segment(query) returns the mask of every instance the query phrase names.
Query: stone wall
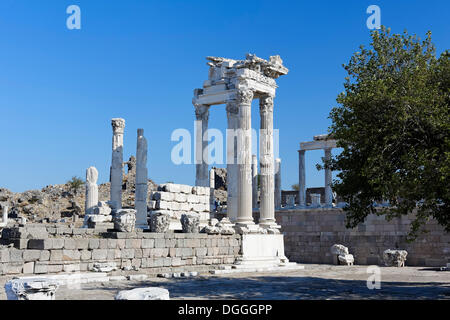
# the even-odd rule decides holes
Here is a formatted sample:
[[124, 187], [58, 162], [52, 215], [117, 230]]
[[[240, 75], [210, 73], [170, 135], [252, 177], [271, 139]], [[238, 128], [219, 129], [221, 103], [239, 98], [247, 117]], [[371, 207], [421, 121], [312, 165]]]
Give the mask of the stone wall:
[[207, 266], [214, 269], [223, 264], [232, 264], [240, 253], [241, 239], [239, 235], [232, 236], [169, 232], [165, 233], [135, 232], [130, 233], [120, 232], [96, 232], [92, 229], [45, 226], [40, 225], [35, 227], [5, 228], [2, 233], [2, 246], [0, 250], [0, 274], [39, 274], [78, 271], [90, 271], [96, 262], [115, 262], [118, 268], [150, 268], [156, 273], [179, 269], [188, 270], [198, 270], [198, 267]]
[[445, 232], [435, 221], [428, 222], [426, 229], [430, 231], [411, 243], [406, 242], [406, 237], [412, 220], [412, 216], [397, 218], [387, 222], [383, 216], [370, 215], [364, 223], [353, 229], [345, 229], [345, 213], [340, 209], [330, 209], [321, 208], [317, 209], [304, 209], [280, 210], [276, 212], [277, 223], [281, 224], [284, 235], [286, 256], [292, 261], [303, 263], [326, 263], [330, 265], [333, 261], [330, 252], [330, 248], [334, 243], [342, 244], [348, 247], [351, 254], [355, 255], [355, 264], [372, 265], [382, 264], [382, 254], [385, 249], [404, 249], [408, 251], [406, 265], [417, 266], [445, 266], [450, 256], [450, 234]]

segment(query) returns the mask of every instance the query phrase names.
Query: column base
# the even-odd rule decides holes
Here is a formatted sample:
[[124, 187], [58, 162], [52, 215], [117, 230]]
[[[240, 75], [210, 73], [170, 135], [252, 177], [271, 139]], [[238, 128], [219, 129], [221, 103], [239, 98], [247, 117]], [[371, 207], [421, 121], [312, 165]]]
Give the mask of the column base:
[[148, 230], [150, 229], [148, 224], [136, 224], [135, 227], [136, 228], [144, 230]]

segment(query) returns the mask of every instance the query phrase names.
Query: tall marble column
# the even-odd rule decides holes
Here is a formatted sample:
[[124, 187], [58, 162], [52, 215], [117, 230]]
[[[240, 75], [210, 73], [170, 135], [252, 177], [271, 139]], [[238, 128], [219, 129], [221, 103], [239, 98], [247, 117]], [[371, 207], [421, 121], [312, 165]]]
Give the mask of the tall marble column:
[[207, 158], [207, 153], [204, 151], [207, 149], [208, 141], [205, 141], [204, 136], [208, 129], [209, 111], [209, 105], [200, 105], [194, 104], [196, 117], [196, 122], [195, 131], [196, 141], [195, 159], [196, 167], [196, 178], [195, 185], [198, 186], [209, 187], [209, 176]]
[[215, 171], [212, 167], [209, 172], [209, 187], [213, 189], [215, 188]]
[[275, 208], [281, 208], [281, 159], [277, 158], [275, 161], [275, 193], [274, 191], [275, 197]]
[[148, 177], [147, 161], [148, 147], [146, 138], [144, 136], [144, 129], [137, 129], [137, 140], [136, 163], [135, 190], [135, 202], [136, 218], [135, 227], [142, 229], [148, 229], [147, 210]]
[[[327, 168], [325, 168], [325, 206], [330, 207], [332, 207], [332, 191], [331, 187], [332, 181], [332, 173], [331, 169]], [[331, 148], [326, 148], [328, 149], [324, 149], [325, 158], [325, 162], [331, 160]]]
[[93, 212], [93, 208], [98, 205], [98, 188], [97, 184], [98, 176], [98, 172], [96, 168], [94, 167], [89, 167], [86, 171], [86, 181], [85, 185], [86, 189], [85, 194], [85, 214], [92, 214]]
[[306, 191], [305, 184], [306, 186], [305, 175], [305, 150], [300, 150], [298, 151], [299, 155], [299, 201], [299, 206], [306, 206]]
[[237, 205], [237, 140], [236, 133], [238, 117], [238, 109], [236, 100], [229, 100], [226, 106], [228, 127], [226, 136], [227, 142], [227, 204], [227, 215], [231, 222], [236, 222], [238, 213]]
[[253, 208], [257, 208], [258, 206], [258, 176], [257, 157], [256, 155], [252, 155], [252, 206]]
[[112, 161], [110, 175], [110, 199], [114, 207], [118, 209], [122, 208], [122, 194], [123, 172], [123, 137], [125, 125], [125, 120], [121, 118], [113, 118], [111, 122], [113, 130], [112, 147]]
[[275, 224], [274, 193], [274, 161], [273, 138], [273, 96], [265, 96], [260, 98], [259, 102], [260, 112], [260, 220], [259, 222], [260, 226], [269, 228]]
[[251, 130], [251, 103], [253, 99], [253, 92], [249, 89], [241, 89], [237, 92], [238, 112], [238, 130], [237, 132], [238, 140], [238, 211], [237, 224], [244, 227], [254, 225], [252, 214], [252, 184], [251, 167], [252, 161]]

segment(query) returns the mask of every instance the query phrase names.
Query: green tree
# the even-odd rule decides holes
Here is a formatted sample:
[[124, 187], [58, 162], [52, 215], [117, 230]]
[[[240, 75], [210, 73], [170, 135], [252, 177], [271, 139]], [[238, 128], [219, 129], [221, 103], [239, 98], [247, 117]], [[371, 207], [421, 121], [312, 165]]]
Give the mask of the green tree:
[[293, 184], [291, 187], [293, 190], [298, 191], [299, 191], [299, 184]]
[[73, 175], [72, 179], [67, 182], [71, 191], [75, 194], [77, 194], [80, 189], [84, 184], [84, 182], [81, 178], [74, 176]]
[[[372, 42], [369, 50], [360, 45], [360, 51], [355, 53], [344, 67], [348, 74], [344, 84], [345, 91], [338, 95], [337, 102], [341, 105], [333, 108], [330, 114], [332, 121], [330, 133], [338, 142], [338, 147], [343, 148], [343, 152], [324, 165], [339, 172], [333, 184], [333, 188], [349, 205], [344, 209], [347, 213], [347, 227], [354, 227], [372, 213], [385, 216], [388, 220], [417, 210], [415, 218], [411, 225], [410, 240], [424, 230], [423, 225], [431, 218], [435, 218], [449, 233], [450, 229], [450, 117], [449, 113], [450, 81], [449, 51], [446, 51], [437, 59], [431, 39], [431, 32], [427, 32], [425, 40], [406, 34], [391, 34], [389, 29], [383, 28], [371, 33]], [[374, 207], [373, 201], [389, 200], [390, 207], [379, 210]]]

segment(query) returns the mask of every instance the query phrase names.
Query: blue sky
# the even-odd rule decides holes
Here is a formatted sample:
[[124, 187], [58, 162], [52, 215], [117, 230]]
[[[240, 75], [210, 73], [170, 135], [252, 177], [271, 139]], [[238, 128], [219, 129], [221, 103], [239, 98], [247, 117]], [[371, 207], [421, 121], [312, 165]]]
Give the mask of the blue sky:
[[[275, 101], [274, 127], [280, 129], [280, 156], [282, 160], [282, 187], [287, 189], [298, 180], [298, 142], [311, 140], [313, 135], [325, 133], [330, 123], [328, 116], [338, 93], [342, 91], [345, 74], [342, 66], [361, 45], [370, 43], [366, 9], [372, 3], [381, 7], [381, 23], [398, 33], [405, 29], [422, 37], [430, 29], [439, 54], [450, 46], [448, 16], [450, 3], [446, 1], [361, 1], [175, 1], [45, 0], [41, 1], [1, 0], [0, 5], [0, 116], [0, 186], [17, 192], [65, 182], [75, 175], [85, 178], [85, 169], [92, 165], [99, 169], [99, 183], [108, 181], [111, 156], [111, 117], [122, 117], [126, 119], [124, 159], [135, 153], [137, 128], [144, 128], [149, 146], [148, 165], [150, 178], [159, 184], [170, 180], [177, 183], [194, 184], [195, 165], [174, 165], [170, 158], [171, 150], [176, 143], [170, 141], [172, 130], [185, 128], [193, 132], [194, 110], [191, 101], [194, 88], [200, 87], [208, 75], [205, 57], [210, 55], [241, 59], [249, 52], [265, 58], [278, 53], [291, 72], [278, 80], [279, 87]], [[314, 168], [323, 155], [320, 151], [306, 153], [307, 187], [323, 186], [323, 173]], [[68, 30], [66, 26], [66, 8], [73, 3], [81, 8], [81, 30]], [[210, 127], [224, 130], [226, 126], [225, 106], [213, 106], [210, 115]], [[259, 128], [259, 117], [255, 101], [252, 118], [253, 127]]]

